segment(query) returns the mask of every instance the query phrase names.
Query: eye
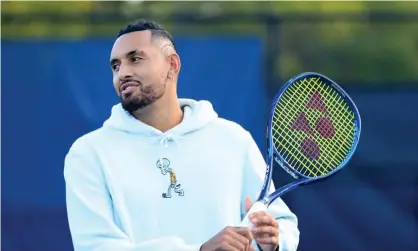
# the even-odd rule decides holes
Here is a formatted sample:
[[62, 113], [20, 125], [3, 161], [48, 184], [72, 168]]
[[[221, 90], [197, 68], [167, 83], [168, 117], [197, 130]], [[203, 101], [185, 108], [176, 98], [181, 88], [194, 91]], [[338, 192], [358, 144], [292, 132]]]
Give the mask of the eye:
[[118, 71], [119, 69], [119, 64], [112, 64], [111, 67], [113, 71]]
[[138, 56], [134, 56], [132, 59], [133, 62], [140, 62], [138, 61], [142, 60], [142, 58]]

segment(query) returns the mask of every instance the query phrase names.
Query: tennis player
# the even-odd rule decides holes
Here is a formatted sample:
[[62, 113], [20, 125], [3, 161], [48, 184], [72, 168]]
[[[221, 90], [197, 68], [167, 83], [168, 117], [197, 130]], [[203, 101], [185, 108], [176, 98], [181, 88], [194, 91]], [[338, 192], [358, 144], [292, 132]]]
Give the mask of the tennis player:
[[66, 198], [69, 224], [75, 251], [192, 251], [235, 250], [292, 251], [298, 249], [299, 235], [296, 217], [281, 199], [276, 200], [266, 212], [257, 212], [252, 215], [253, 228], [237, 227], [260, 191], [265, 174], [265, 162], [250, 133], [237, 124], [219, 117], [209, 102], [177, 98], [177, 82], [181, 66], [181, 62], [171, 35], [154, 21], [141, 20], [126, 27], [120, 31], [111, 51], [110, 62], [115, 89], [121, 102], [113, 107], [109, 118], [102, 127], [81, 137], [74, 142], [65, 159], [64, 173], [66, 184]]

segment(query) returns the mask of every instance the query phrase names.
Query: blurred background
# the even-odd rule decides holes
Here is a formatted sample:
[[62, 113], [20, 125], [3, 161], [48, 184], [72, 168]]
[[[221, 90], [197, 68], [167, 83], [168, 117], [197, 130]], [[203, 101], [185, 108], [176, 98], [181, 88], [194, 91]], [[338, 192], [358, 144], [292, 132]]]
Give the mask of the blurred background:
[[[237, 122], [250, 131], [264, 153], [266, 143], [264, 137], [267, 110], [273, 95], [291, 76], [308, 71], [319, 72], [333, 79], [347, 90], [359, 108], [363, 121], [362, 134], [358, 150], [347, 168], [334, 178], [322, 183], [297, 189], [282, 198], [298, 216], [301, 235], [299, 250], [368, 251], [418, 251], [418, 2], [302, 2], [298, 1], [278, 2], [154, 2], [132, 1], [106, 2], [2, 2], [1, 30], [2, 112], [2, 224], [1, 239], [3, 251], [73, 251], [66, 215], [63, 164], [65, 155], [76, 138], [99, 127], [110, 114], [111, 106], [118, 102], [112, 86], [112, 77], [108, 63], [110, 51], [118, 31], [129, 22], [139, 18], [149, 18], [159, 22], [174, 35], [182, 62], [179, 84], [179, 96], [210, 100], [220, 116]], [[278, 185], [282, 178], [275, 175], [275, 181]]]

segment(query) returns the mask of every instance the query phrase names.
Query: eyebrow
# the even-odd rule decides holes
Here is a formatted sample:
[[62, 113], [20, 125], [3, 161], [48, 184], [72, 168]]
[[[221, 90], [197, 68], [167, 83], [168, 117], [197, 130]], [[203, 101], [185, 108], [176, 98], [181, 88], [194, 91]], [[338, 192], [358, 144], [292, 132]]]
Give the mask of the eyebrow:
[[[143, 55], [145, 54], [144, 51], [136, 49], [134, 50], [132, 50], [126, 53], [125, 52], [125, 57], [130, 57], [134, 55]], [[112, 65], [117, 62], [119, 61], [119, 59], [113, 58], [110, 61], [110, 65]]]

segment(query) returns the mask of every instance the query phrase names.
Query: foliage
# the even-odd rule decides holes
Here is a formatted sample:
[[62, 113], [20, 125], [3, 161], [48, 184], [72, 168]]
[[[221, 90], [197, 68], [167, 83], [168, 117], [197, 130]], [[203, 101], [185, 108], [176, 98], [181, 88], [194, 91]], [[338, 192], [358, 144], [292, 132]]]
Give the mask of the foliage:
[[[276, 72], [286, 79], [302, 71], [317, 71], [336, 79], [349, 82], [357, 81], [374, 83], [387, 82], [399, 83], [409, 81], [418, 83], [418, 62], [414, 59], [418, 52], [418, 18], [397, 22], [385, 20], [385, 15], [400, 13], [406, 16], [418, 16], [418, 2], [393, 1], [389, 2], [362, 2], [358, 1], [346, 2], [302, 2], [298, 1], [260, 2], [203, 2], [199, 1], [177, 2], [120, 1], [116, 2], [80, 2], [76, 1], [62, 2], [33, 2], [10, 1], [2, 3], [2, 11], [12, 17], [2, 28], [2, 35], [7, 38], [48, 37], [71, 39], [81, 38], [85, 36], [113, 36], [121, 26], [141, 13], [147, 13], [148, 18], [163, 17], [159, 21], [175, 34], [205, 34], [210, 33], [266, 35], [265, 23], [236, 21], [221, 24], [203, 25], [195, 23], [179, 24], [169, 20], [176, 13], [187, 13], [201, 17], [233, 16], [237, 13], [259, 14], [261, 13], [283, 17], [283, 21], [278, 28], [280, 53], [277, 58]], [[295, 15], [307, 16], [314, 15], [319, 18], [328, 15], [333, 15], [333, 19], [322, 22], [295, 22], [290, 19]], [[109, 18], [97, 23], [91, 23], [88, 13], [109, 13]], [[73, 17], [72, 21], [62, 22], [54, 22], [45, 17], [49, 15]], [[380, 21], [371, 21], [367, 19], [374, 13], [384, 13]], [[357, 19], [348, 19], [344, 17], [347, 13], [359, 15]], [[126, 18], [116, 20], [111, 17], [115, 13]], [[26, 15], [28, 22], [19, 22]]]

